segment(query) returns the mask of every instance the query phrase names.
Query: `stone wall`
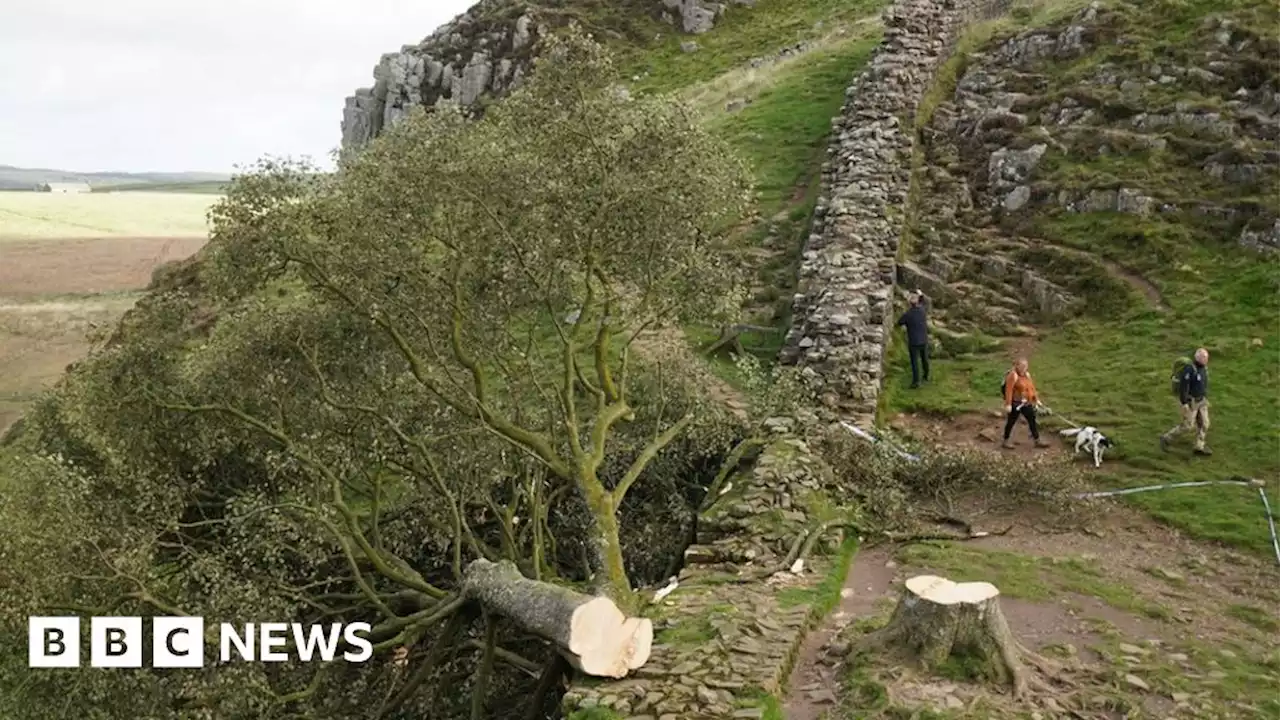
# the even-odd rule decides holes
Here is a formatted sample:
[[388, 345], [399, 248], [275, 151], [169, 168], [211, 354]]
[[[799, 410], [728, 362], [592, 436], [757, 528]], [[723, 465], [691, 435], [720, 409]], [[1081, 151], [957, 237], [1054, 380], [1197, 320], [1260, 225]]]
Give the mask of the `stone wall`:
[[[573, 18], [573, 14], [562, 8], [543, 7], [514, 0], [483, 0], [415, 45], [406, 45], [398, 52], [384, 54], [374, 70], [374, 86], [359, 89], [345, 100], [342, 122], [342, 148], [358, 149], [406, 115], [413, 106], [433, 107], [445, 103], [472, 107], [484, 97], [497, 97], [517, 86], [532, 67], [533, 49], [541, 35]], [[726, 10], [726, 4], [697, 0], [651, 0], [649, 10], [686, 33], [706, 33]], [[735, 5], [750, 5], [754, 0], [734, 0]], [[645, 5], [637, 5], [635, 12], [644, 12]]]
[[850, 85], [842, 114], [833, 124], [834, 137], [824, 169], [824, 184], [800, 266], [799, 289], [793, 300], [793, 321], [780, 359], [802, 365], [817, 386], [824, 410], [867, 428], [873, 423], [883, 371], [884, 353], [893, 324], [896, 263], [903, 226], [902, 208], [909, 189], [915, 137], [914, 120], [918, 105], [967, 23], [1003, 13], [1009, 0], [900, 0], [885, 11], [885, 39], [866, 70]]
[[779, 419], [770, 422], [777, 434], [748, 471], [731, 478], [730, 490], [700, 516], [697, 543], [688, 549], [677, 589], [645, 613], [655, 619], [656, 639], [650, 661], [627, 679], [605, 682], [580, 677], [563, 697], [565, 716], [597, 706], [608, 712], [592, 716], [647, 720], [700, 720], [765, 717], [765, 694], [780, 695], [807, 632], [826, 610], [817, 587], [847, 564], [848, 556], [837, 551], [851, 549], [835, 531], [826, 533], [823, 543], [797, 574], [781, 568], [797, 538], [804, 537], [820, 514], [835, 509], [826, 498], [840, 496], [829, 468], [809, 451], [804, 442], [788, 434], [790, 421]]

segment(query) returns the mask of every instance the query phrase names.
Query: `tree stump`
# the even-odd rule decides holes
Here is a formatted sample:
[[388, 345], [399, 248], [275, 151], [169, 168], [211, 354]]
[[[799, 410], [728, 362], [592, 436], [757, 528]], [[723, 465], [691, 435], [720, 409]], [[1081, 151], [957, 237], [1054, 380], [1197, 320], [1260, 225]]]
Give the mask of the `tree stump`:
[[589, 675], [619, 679], [646, 663], [650, 655], [653, 637], [652, 620], [645, 618], [628, 618], [610, 598], [586, 595], [558, 585], [527, 579], [510, 561], [492, 562], [480, 558], [470, 564], [465, 573], [463, 587], [464, 596], [514, 621], [526, 630], [552, 642], [574, 667]]
[[1027, 672], [1027, 663], [1045, 671], [1050, 662], [1022, 647], [1014, 637], [999, 605], [999, 591], [992, 583], [978, 582], [957, 583], [941, 577], [926, 575], [909, 578], [889, 623], [883, 628], [867, 636], [852, 648], [855, 653], [871, 649], [896, 650], [912, 656], [926, 671], [936, 668], [952, 657], [962, 658], [982, 674], [998, 682], [1011, 685], [1015, 697], [1023, 697], [1031, 684], [1047, 687]]

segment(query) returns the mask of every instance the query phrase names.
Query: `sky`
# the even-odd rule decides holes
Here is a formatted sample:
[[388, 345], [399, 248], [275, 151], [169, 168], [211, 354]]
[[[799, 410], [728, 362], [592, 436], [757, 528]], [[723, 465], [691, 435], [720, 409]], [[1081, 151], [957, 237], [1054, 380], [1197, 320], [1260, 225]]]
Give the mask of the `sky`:
[[0, 0], [5, 5], [0, 22], [0, 164], [82, 171], [185, 171], [230, 172], [263, 156], [307, 156], [327, 165], [329, 152], [338, 146], [344, 97], [372, 83], [372, 71], [382, 54], [418, 42], [472, 4], [475, 0]]

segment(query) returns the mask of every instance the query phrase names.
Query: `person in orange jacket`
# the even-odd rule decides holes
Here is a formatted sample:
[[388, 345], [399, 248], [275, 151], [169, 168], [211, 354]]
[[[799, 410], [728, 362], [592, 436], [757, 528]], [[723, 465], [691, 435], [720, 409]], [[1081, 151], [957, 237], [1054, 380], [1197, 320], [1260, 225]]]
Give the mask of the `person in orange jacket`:
[[1010, 437], [1019, 417], [1026, 418], [1030, 432], [1036, 447], [1041, 448], [1049, 447], [1049, 443], [1041, 439], [1037, 422], [1037, 410], [1040, 406], [1038, 395], [1035, 386], [1029, 373], [1029, 362], [1024, 358], [1019, 358], [1011, 369], [1006, 375], [1004, 385], [1004, 394], [1006, 421], [1004, 430], [1002, 447], [1008, 449], [1013, 447]]

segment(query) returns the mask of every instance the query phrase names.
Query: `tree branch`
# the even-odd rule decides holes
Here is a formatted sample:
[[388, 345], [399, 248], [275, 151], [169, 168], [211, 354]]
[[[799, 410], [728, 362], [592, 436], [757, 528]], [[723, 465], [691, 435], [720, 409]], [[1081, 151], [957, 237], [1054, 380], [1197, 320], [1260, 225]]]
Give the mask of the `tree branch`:
[[692, 422], [693, 418], [692, 414], [687, 414], [665, 431], [650, 441], [634, 461], [613, 491], [614, 504], [615, 508], [619, 506], [628, 490], [648, 465], [664, 447], [668, 445]]

